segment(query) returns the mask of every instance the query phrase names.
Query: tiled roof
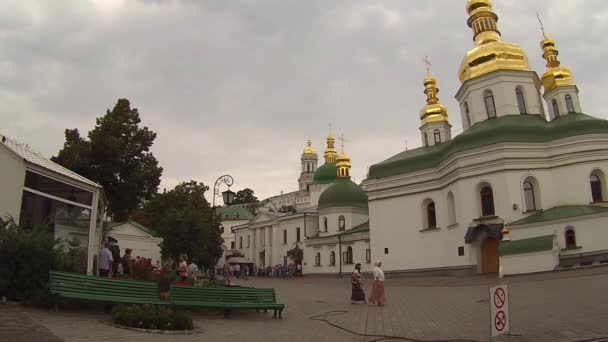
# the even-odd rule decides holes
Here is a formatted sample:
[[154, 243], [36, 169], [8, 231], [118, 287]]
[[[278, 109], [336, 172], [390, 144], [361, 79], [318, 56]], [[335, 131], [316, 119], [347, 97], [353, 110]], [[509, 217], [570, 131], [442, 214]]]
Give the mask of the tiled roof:
[[248, 209], [243, 206], [238, 205], [234, 205], [229, 207], [221, 207], [216, 209], [218, 213], [221, 217], [221, 221], [249, 220], [253, 219], [254, 215]]
[[499, 248], [499, 252], [500, 256], [504, 256], [537, 252], [553, 249], [553, 235], [546, 235], [542, 236], [524, 239], [507, 241], [501, 241]]
[[608, 134], [608, 121], [580, 113], [562, 115], [549, 123], [540, 115], [509, 115], [479, 122], [463, 133], [458, 135], [453, 139], [447, 142], [427, 147], [421, 147], [400, 153], [370, 167], [368, 179], [379, 179], [435, 167], [448, 158], [456, 153], [494, 144], [507, 142], [544, 143], [568, 137], [591, 134]]
[[608, 208], [599, 206], [585, 205], [569, 205], [567, 206], [559, 206], [544, 210], [517, 221], [505, 225], [508, 226], [514, 226], [545, 222], [575, 217], [597, 214], [604, 213], [608, 213]]
[[6, 136], [2, 136], [0, 139], [4, 140], [3, 145], [5, 146], [19, 157], [23, 158], [26, 162], [37, 165], [50, 171], [80, 182], [99, 188], [102, 186], [98, 184], [42, 156], [42, 155], [31, 150], [26, 146]]

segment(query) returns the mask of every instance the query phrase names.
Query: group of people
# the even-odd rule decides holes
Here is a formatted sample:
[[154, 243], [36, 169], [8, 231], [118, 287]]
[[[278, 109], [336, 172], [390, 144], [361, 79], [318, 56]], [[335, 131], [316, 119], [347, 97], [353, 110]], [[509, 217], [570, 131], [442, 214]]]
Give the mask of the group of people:
[[301, 264], [297, 264], [289, 263], [291, 264], [284, 265], [278, 264], [273, 266], [261, 267], [258, 268], [258, 273], [257, 273], [259, 277], [289, 278], [300, 277], [302, 276], [302, 269]]
[[[382, 306], [385, 304], [384, 277], [384, 273], [381, 267], [381, 261], [375, 261], [373, 271], [373, 281], [371, 291], [369, 298], [369, 303], [372, 304]], [[351, 277], [352, 290], [351, 299], [351, 303], [355, 304], [366, 303], [365, 294], [362, 287], [363, 284], [361, 270], [361, 264], [357, 263]]]
[[[138, 259], [133, 259], [132, 254], [132, 249], [129, 248], [125, 249], [124, 255], [120, 256], [120, 249], [115, 240], [114, 241], [110, 240], [104, 244], [104, 246], [100, 252], [98, 261], [99, 277], [113, 277], [117, 275], [131, 275], [134, 261], [140, 262], [142, 260], [139, 256]], [[151, 259], [145, 259], [145, 261], [151, 265], [152, 261]]]
[[185, 254], [181, 254], [176, 262], [171, 256], [167, 260], [165, 267], [175, 272], [178, 277], [180, 281], [185, 282], [189, 281], [196, 282], [199, 276], [199, 268], [194, 258], [189, 257]]

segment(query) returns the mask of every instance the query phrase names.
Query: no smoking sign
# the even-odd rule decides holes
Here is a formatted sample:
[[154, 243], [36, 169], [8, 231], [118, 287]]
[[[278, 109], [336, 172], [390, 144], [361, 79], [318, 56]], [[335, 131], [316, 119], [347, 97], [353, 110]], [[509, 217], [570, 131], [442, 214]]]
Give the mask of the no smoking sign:
[[509, 307], [508, 288], [506, 284], [490, 287], [490, 291], [491, 319], [490, 318], [491, 325], [492, 337], [504, 334], [509, 333], [510, 329], [509, 318]]

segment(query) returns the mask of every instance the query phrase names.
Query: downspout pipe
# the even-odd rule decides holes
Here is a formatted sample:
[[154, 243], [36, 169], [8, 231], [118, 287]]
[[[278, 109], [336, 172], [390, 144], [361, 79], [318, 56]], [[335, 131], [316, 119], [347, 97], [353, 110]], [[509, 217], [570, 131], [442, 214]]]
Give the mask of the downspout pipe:
[[339, 256], [339, 270], [338, 277], [342, 278], [342, 258], [341, 241], [341, 234], [338, 234], [338, 238]]

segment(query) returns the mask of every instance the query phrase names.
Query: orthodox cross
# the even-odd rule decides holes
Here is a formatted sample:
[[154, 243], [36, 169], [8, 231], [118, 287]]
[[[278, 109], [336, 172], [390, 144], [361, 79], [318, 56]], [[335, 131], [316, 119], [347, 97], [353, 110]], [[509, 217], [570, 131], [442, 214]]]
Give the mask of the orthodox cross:
[[340, 134], [342, 135], [338, 138], [340, 140], [341, 146], [341, 151], [343, 154], [344, 150], [344, 142], [347, 141], [344, 137], [344, 134]]
[[424, 57], [423, 61], [426, 65], [427, 75], [429, 76], [431, 75], [430, 70], [432, 65], [428, 57], [428, 55], [425, 55], [425, 59]]
[[538, 12], [536, 12], [537, 18], [540, 24], [542, 33], [543, 33], [543, 36], [545, 36], [544, 26], [542, 21]]

